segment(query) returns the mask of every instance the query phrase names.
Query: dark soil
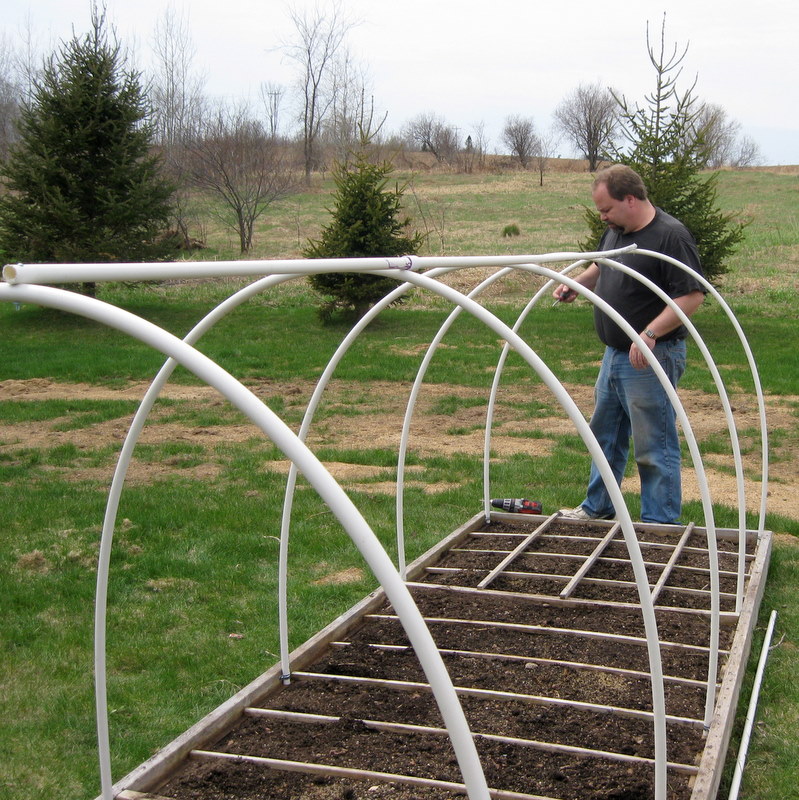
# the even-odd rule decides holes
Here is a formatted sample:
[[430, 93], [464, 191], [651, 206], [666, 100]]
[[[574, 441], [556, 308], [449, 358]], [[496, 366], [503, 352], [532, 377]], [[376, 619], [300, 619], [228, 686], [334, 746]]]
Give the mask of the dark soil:
[[[569, 556], [590, 554], [608, 527], [557, 523], [482, 593], [458, 587], [475, 587], [540, 520], [487, 525], [450, 550], [411, 587], [456, 687], [473, 689], [461, 699], [491, 789], [570, 800], [653, 798], [653, 726], [646, 713], [652, 706], [643, 624], [624, 542], [613, 542], [574, 593], [571, 605], [555, 599], [582, 562]], [[440, 713], [398, 619], [388, 605], [361, 620], [345, 641], [332, 642], [320, 658], [260, 701], [268, 716], [249, 711], [226, 736], [204, 748], [232, 756], [228, 761], [195, 756], [166, 784], [156, 788], [159, 795], [180, 800], [352, 800], [382, 798], [440, 800], [464, 796], [457, 787], [412, 786], [374, 776], [346, 777], [280, 769], [234, 757], [250, 756], [403, 775], [460, 784], [463, 780], [448, 736], [436, 731], [376, 730], [371, 721], [443, 728]], [[671, 575], [656, 610], [664, 669], [669, 763], [668, 780], [669, 800], [687, 800], [691, 793], [689, 768], [697, 765], [704, 745], [702, 724], [709, 638], [706, 544], [696, 532]], [[640, 534], [651, 580], [654, 585], [681, 532]], [[734, 630], [722, 625], [721, 648], [729, 648]], [[329, 719], [311, 721], [273, 712], [321, 715]], [[722, 569], [735, 569], [735, 555], [722, 555]], [[735, 592], [734, 578], [723, 577], [722, 592]]]

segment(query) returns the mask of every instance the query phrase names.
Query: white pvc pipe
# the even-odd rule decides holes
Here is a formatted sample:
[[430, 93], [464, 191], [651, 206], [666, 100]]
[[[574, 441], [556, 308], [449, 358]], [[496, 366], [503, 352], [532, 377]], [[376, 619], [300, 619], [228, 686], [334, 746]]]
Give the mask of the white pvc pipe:
[[743, 732], [737, 755], [735, 768], [728, 798], [732, 800], [736, 800], [740, 789], [744, 765], [746, 760], [750, 739], [755, 717], [759, 694], [774, 628], [777, 614], [776, 610], [772, 610], [762, 647], [749, 704]]
[[[572, 398], [549, 368], [519, 335], [489, 311], [450, 287], [438, 285], [423, 274], [410, 273], [407, 277], [408, 282], [429, 287], [439, 295], [461, 306], [507, 341], [537, 373], [555, 396], [570, 418], [587, 447], [605, 483], [625, 538], [641, 604], [649, 658], [652, 689], [655, 751], [655, 800], [666, 800], [666, 745], [665, 704], [662, 667], [657, 628], [647, 574], [633, 525], [622, 494], [603, 452], [582, 413]], [[661, 375], [663, 370], [640, 336], [627, 324], [628, 334], [638, 343], [653, 369]], [[563, 281], [582, 294], [588, 291], [568, 278]], [[597, 304], [612, 313], [612, 309], [597, 297]], [[690, 426], [683, 412], [681, 422], [690, 430]]]
[[[736, 612], [741, 609], [745, 563], [745, 545], [746, 537], [743, 468], [736, 426], [725, 387], [715, 363], [704, 342], [690, 319], [663, 290], [631, 268], [610, 259], [597, 259], [638, 280], [661, 298], [676, 314], [697, 344], [707, 364], [719, 393], [731, 439], [739, 493], [739, 562], [736, 604]], [[711, 590], [711, 656], [709, 664], [705, 713], [705, 725], [709, 726], [715, 700], [715, 673], [718, 662], [718, 651], [720, 606], [717, 545], [715, 537], [715, 527], [713, 523], [707, 525], [707, 534]], [[508, 349], [507, 343], [503, 349], [495, 374], [489, 410], [489, 420], [486, 427], [484, 500], [486, 517], [490, 513], [488, 503], [489, 490], [488, 479], [491, 420], [493, 413], [493, 400]], [[540, 290], [520, 316], [513, 330], [517, 330], [527, 313], [557, 278], [550, 270], [526, 267], [544, 275], [552, 274], [552, 282]], [[653, 251], [646, 251], [648, 255], [666, 260], [685, 271], [690, 271], [689, 267], [676, 260]], [[574, 264], [562, 271], [561, 275], [575, 268]]]
[[[718, 664], [719, 623], [720, 609], [718, 561], [714, 515], [705, 472], [701, 456], [689, 419], [677, 394], [655, 356], [637, 332], [619, 313], [592, 291], [561, 273], [541, 267], [534, 270], [555, 280], [560, 280], [572, 290], [588, 299], [619, 326], [637, 345], [658, 378], [674, 409], [683, 431], [695, 469], [706, 522], [711, 589], [711, 628], [709, 661], [705, 710], [705, 726], [709, 727], [714, 707]], [[631, 556], [633, 547], [640, 552], [636, 538], [626, 542]], [[604, 258], [593, 260], [601, 262], [610, 261]], [[608, 262], [614, 266], [623, 266], [613, 262]], [[605, 488], [610, 488], [606, 479]], [[649, 593], [647, 578], [646, 592]], [[595, 458], [593, 462], [599, 466]]]
[[[123, 310], [75, 293], [48, 287], [13, 286], [0, 284], [0, 301], [27, 302], [59, 309], [81, 315], [126, 333], [173, 358], [207, 383], [216, 388], [237, 408], [261, 428], [284, 453], [299, 465], [309, 482], [325, 501], [352, 539], [384, 589], [406, 631], [438, 703], [452, 742], [469, 796], [475, 800], [489, 800], [489, 793], [477, 751], [457, 695], [434, 641], [408, 590], [385, 551], [355, 506], [320, 462], [283, 422], [250, 391], [217, 364], [164, 330]], [[103, 783], [103, 800], [112, 800], [112, 785]]]
[[[652, 671], [653, 675], [653, 679], [654, 678], [657, 672], [653, 665]], [[665, 759], [665, 738], [664, 740], [664, 750], [663, 748], [664, 757]], [[410, 282], [416, 283], [417, 281], [414, 280]], [[282, 536], [281, 537], [282, 542], [284, 538], [283, 536]], [[655, 704], [655, 707], [657, 707], [657, 701]], [[284, 513], [284, 520], [286, 518]], [[662, 682], [661, 684], [661, 691], [662, 689]], [[656, 740], [657, 738], [657, 731], [656, 733]], [[390, 277], [394, 277], [393, 275]], [[639, 554], [640, 556], [640, 552], [639, 550]], [[479, 305], [478, 308], [480, 308]], [[656, 639], [658, 638], [656, 637], [655, 637]], [[651, 657], [651, 652], [650, 655]]]
[[[484, 513], [487, 521], [490, 517], [491, 512], [490, 499], [490, 452], [496, 401], [503, 370], [510, 350], [507, 341], [503, 346], [496, 366], [492, 382], [486, 416], [486, 428], [484, 436], [483, 487], [483, 495]], [[540, 299], [548, 293], [548, 289], [554, 285], [554, 280], [550, 279], [530, 300], [519, 315], [513, 327], [513, 331], [518, 331], [531, 310], [535, 307]], [[568, 265], [560, 271], [559, 275], [567, 275], [574, 269], [587, 262], [581, 260]]]
[[[134, 450], [149, 415], [160, 393], [177, 365], [175, 359], [169, 358], [160, 369], [141, 401], [132, 421], [118, 458], [107, 500], [100, 542], [96, 587], [94, 634], [95, 691], [101, 778], [101, 783], [110, 785], [110, 753], [106, 687], [107, 683], [106, 649], [107, 635], [107, 596], [113, 538], [121, 495]], [[193, 345], [209, 329], [224, 316], [256, 293], [293, 278], [293, 276], [272, 276], [261, 280], [239, 291], [218, 306], [197, 324], [184, 339], [185, 343]]]
[[219, 261], [140, 263], [8, 264], [3, 269], [3, 279], [10, 284], [61, 284], [70, 283], [180, 279], [197, 278], [262, 276], [278, 274], [292, 274], [303, 275], [331, 272], [367, 272], [386, 269], [411, 270], [428, 270], [434, 268], [510, 266], [530, 262], [573, 260], [579, 258], [592, 258], [594, 254], [553, 253], [544, 255], [443, 257], [400, 256], [392, 257], [308, 259]]
[[[379, 260], [382, 268], [388, 266], [392, 270], [414, 268], [422, 268], [428, 264], [432, 265], [432, 263], [440, 264], [445, 263], [451, 268], [456, 268], [452, 266], [456, 261], [459, 265], [468, 266], [473, 265], [485, 266], [487, 259], [482, 257], [475, 257], [474, 259], [465, 259], [466, 263], [470, 261], [474, 264], [465, 263], [463, 259], [411, 259], [414, 263], [409, 265], [405, 260], [398, 266], [387, 264], [385, 259]], [[547, 261], [563, 260], [566, 257], [577, 255], [583, 259], [592, 258], [592, 254], [550, 254], [538, 260]], [[107, 270], [110, 265], [100, 265], [103, 270], [103, 274], [101, 278], [90, 278], [93, 279], [106, 279], [111, 280], [120, 279], [117, 277], [109, 277]], [[515, 264], [526, 261], [528, 265], [530, 260], [534, 258], [529, 256], [522, 256], [511, 259]], [[508, 263], [508, 259], [504, 257], [496, 257], [489, 260], [496, 264], [497, 262], [504, 263]], [[254, 262], [258, 265], [256, 274], [263, 274], [263, 270], [264, 262]], [[65, 281], [64, 273], [59, 265], [58, 280], [62, 282]], [[236, 274], [240, 274], [241, 266], [241, 262], [234, 262], [236, 271]], [[305, 273], [316, 270], [308, 270], [309, 262], [304, 262]], [[68, 280], [86, 280], [91, 279], [86, 277], [78, 278], [71, 278]], [[361, 262], [358, 266], [367, 269], [362, 260], [356, 260]], [[601, 254], [597, 254], [597, 259], [600, 255], [606, 257], [610, 254], [607, 252]], [[22, 279], [16, 271], [13, 276], [16, 279]], [[319, 271], [331, 271], [330, 267], [325, 267]], [[410, 283], [417, 283], [417, 280], [411, 280]], [[286, 267], [281, 267], [281, 269], [289, 269]], [[137, 268], [143, 265], [135, 265]], [[345, 270], [344, 265], [340, 269]], [[55, 280], [52, 277], [47, 280]], [[350, 272], [353, 267], [349, 267]]]
[[[694, 276], [700, 281], [719, 304], [732, 324], [741, 343], [753, 378], [759, 411], [761, 440], [761, 496], [758, 527], [759, 536], [764, 533], [768, 491], [768, 437], [765, 404], [758, 369], [747, 338], [735, 314], [717, 290], [702, 276]], [[738, 580], [736, 602], [736, 611], [739, 612], [742, 602], [746, 565], [746, 539], [745, 533], [739, 534]], [[674, 259], [652, 251], [640, 250], [640, 254], [657, 256], [668, 262], [686, 270], [686, 266]], [[745, 531], [745, 510], [739, 506], [739, 521], [743, 512], [743, 520], [740, 531]]]
[[[653, 704], [655, 723], [656, 757], [656, 800], [665, 796], [665, 766], [666, 762], [665, 709], [658, 637], [646, 573], [631, 521], [619, 489], [603, 455], [601, 455], [607, 475], [602, 475], [606, 481], [610, 478], [612, 485], [607, 487], [612, 497], [620, 520], [626, 515], [630, 527], [624, 532], [641, 600], [648, 646], [653, 686]], [[569, 395], [544, 364], [518, 336], [492, 314], [461, 293], [439, 284], [427, 275], [407, 275], [407, 282], [427, 287], [438, 294], [464, 307], [495, 330], [507, 340], [522, 348], [522, 354], [543, 378], [542, 369], [554, 380], [557, 387], [550, 386], [564, 405], [583, 436], [589, 436], [593, 441], [594, 449], [599, 447], [584, 419]], [[284, 675], [288, 675], [287, 668], [284, 664]], [[662, 370], [651, 355], [657, 368]], [[292, 493], [287, 488], [287, 497]], [[588, 441], [589, 451], [592, 445]]]
[[[459, 305], [450, 314], [429, 346], [417, 373], [407, 406], [402, 432], [398, 462], [396, 527], [401, 563], [404, 563], [404, 480], [407, 446], [411, 421], [419, 391], [430, 362], [443, 337], [463, 310]], [[512, 267], [524, 268], [528, 263], [517, 262], [502, 271], [489, 276], [468, 294], [469, 298], [477, 297], [494, 282], [508, 273]], [[542, 263], [561, 261], [572, 254], [556, 253], [533, 257], [522, 257], [528, 259], [535, 258]], [[611, 255], [616, 256], [636, 249], [633, 244], [625, 247], [605, 252]], [[485, 503], [486, 519], [489, 513], [487, 474], [484, 479]], [[489, 402], [489, 423], [492, 415], [491, 396]], [[451, 261], [456, 260], [441, 257], [435, 261]], [[486, 447], [485, 462], [488, 463], [488, 451]], [[597, 254], [586, 254], [589, 259]], [[431, 277], [436, 271], [427, 273]], [[518, 326], [514, 326], [514, 332], [518, 330]], [[509, 347], [505, 344], [504, 351]], [[576, 263], [586, 263], [582, 260]]]
[[[297, 476], [297, 466], [292, 462], [287, 477], [281, 523], [278, 586], [280, 657], [284, 683], [289, 681], [291, 669], [289, 658], [289, 638], [287, 614], [287, 602], [288, 547], [291, 521]], [[326, 366], [317, 383], [306, 407], [298, 434], [300, 441], [305, 441], [322, 396], [339, 364], [357, 338], [376, 316], [397, 300], [412, 286], [408, 283], [403, 283], [371, 307], [353, 327], [338, 347]], [[404, 579], [404, 551], [401, 533], [398, 528], [398, 551], [400, 573]], [[438, 268], [426, 274], [430, 277], [448, 272], [452, 268]]]
[[318, 273], [341, 272], [369, 272], [373, 270], [390, 268], [403, 270], [415, 268], [411, 256], [352, 259], [314, 259], [230, 261], [139, 263], [33, 264], [8, 264], [3, 269], [3, 279], [10, 284], [54, 284], [121, 281], [127, 282], [220, 277], [247, 277], [283, 274], [293, 274], [299, 276]]
[[[428, 347], [416, 375], [407, 403], [402, 427], [398, 457], [396, 507], [396, 522], [401, 574], [405, 574], [404, 532], [404, 495], [406, 458], [411, 422], [420, 390], [431, 360], [444, 336], [463, 310], [462, 306], [456, 306], [441, 326]], [[514, 268], [507, 267], [495, 272], [470, 291], [467, 296], [472, 299], [478, 296], [487, 288]]]

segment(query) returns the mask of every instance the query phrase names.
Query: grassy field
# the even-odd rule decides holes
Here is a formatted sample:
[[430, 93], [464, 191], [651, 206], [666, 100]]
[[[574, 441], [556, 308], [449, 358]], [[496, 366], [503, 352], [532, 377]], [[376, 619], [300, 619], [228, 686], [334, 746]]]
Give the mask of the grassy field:
[[[0, 580], [3, 586], [0, 679], [4, 723], [0, 728], [0, 795], [15, 800], [55, 797], [92, 798], [99, 792], [92, 687], [92, 620], [97, 548], [107, 489], [123, 434], [146, 384], [163, 360], [147, 348], [97, 324], [42, 309], [0, 303]], [[275, 544], [286, 476], [283, 454], [188, 372], [177, 370], [142, 442], [120, 508], [109, 600], [109, 694], [114, 777], [119, 778], [277, 660]], [[773, 482], [767, 527], [778, 534], [757, 640], [772, 608], [779, 616], [743, 789], [747, 798], [797, 797], [799, 689], [796, 680], [799, 615], [795, 598], [799, 567], [799, 515], [795, 499], [799, 435], [795, 306], [799, 265], [799, 174], [764, 170], [722, 173], [719, 202], [748, 222], [747, 236], [720, 287], [749, 337], [769, 400]], [[311, 444], [347, 489], [390, 553], [394, 554], [392, 480], [404, 405], [422, 355], [449, 310], [441, 300], [417, 292], [372, 324], [342, 361], [312, 430]], [[479, 510], [483, 484], [478, 441], [498, 345], [497, 336], [465, 316], [459, 319], [432, 361], [411, 442], [406, 514], [410, 558]], [[542, 188], [535, 175], [406, 175], [408, 212], [428, 235], [428, 255], [535, 253], [578, 249], [591, 177], [581, 173], [549, 173]], [[250, 301], [203, 338], [199, 347], [248, 385], [296, 430], [316, 379], [348, 328], [321, 325], [305, 282], [297, 281]], [[558, 423], [558, 410], [519, 358], [510, 358], [501, 400], [492, 480], [503, 496], [530, 496], [550, 510], [580, 501], [588, 465], [581, 440]], [[301, 483], [291, 553], [291, 641], [296, 646], [374, 587], [374, 581], [338, 523], [309, 487]], [[521, 333], [582, 402], [589, 401], [599, 353], [587, 306], [553, 310], [547, 302], [527, 320]], [[215, 280], [140, 287], [101, 285], [100, 296], [180, 335], [244, 281]], [[297, 257], [326, 221], [332, 185], [323, 183], [278, 205], [259, 224], [253, 258]], [[697, 313], [696, 324], [720, 366], [738, 412], [752, 412], [752, 386], [737, 342], [717, 304], [709, 302]], [[697, 434], [719, 481], [729, 478], [729, 442], [711, 423], [721, 412], [710, 402], [712, 383], [695, 347], [682, 389], [709, 422]], [[502, 282], [484, 302], [510, 324], [541, 280], [522, 273]], [[219, 225], [209, 225], [203, 259], [236, 259], [236, 238]], [[742, 432], [748, 478], [757, 478], [759, 436], [747, 426]], [[472, 288], [481, 270], [451, 277], [457, 288]], [[735, 509], [719, 503], [716, 523], [735, 525]], [[683, 517], [703, 523], [701, 504], [689, 499]], [[633, 485], [624, 485], [633, 514], [637, 503]], [[521, 236], [504, 238], [502, 229], [516, 223]]]

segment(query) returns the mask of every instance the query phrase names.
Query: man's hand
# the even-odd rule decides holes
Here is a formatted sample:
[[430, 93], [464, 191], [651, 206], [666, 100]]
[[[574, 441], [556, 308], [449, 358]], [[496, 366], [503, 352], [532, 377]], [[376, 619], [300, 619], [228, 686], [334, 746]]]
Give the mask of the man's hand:
[[564, 284], [560, 284], [553, 292], [552, 295], [556, 301], [570, 303], [574, 301], [578, 293]]
[[[646, 369], [649, 365], [646, 356], [642, 353], [637, 344], [633, 343], [632, 342], [629, 353], [629, 359], [632, 366], [636, 369]], [[645, 344], [650, 350], [654, 350], [656, 340], [648, 337], [642, 334], [641, 336]]]

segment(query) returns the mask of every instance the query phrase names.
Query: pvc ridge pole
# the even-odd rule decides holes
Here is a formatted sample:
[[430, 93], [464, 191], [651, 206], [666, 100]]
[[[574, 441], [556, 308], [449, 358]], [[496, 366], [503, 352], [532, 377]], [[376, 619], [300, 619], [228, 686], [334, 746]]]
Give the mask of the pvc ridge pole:
[[[571, 396], [548, 367], [523, 339], [488, 310], [450, 287], [439, 285], [429, 287], [442, 296], [462, 306], [513, 346], [549, 387], [576, 427], [599, 471], [606, 485], [623, 532], [635, 578], [641, 604], [649, 658], [653, 701], [653, 714], [655, 749], [655, 800], [666, 800], [666, 745], [665, 702], [662, 666], [656, 620], [646, 570], [630, 515], [607, 460], [587, 422]], [[668, 382], [664, 372], [639, 335], [628, 326], [632, 340], [637, 341], [661, 380]], [[423, 286], [436, 283], [423, 274], [407, 275], [409, 281]], [[579, 293], [593, 294], [566, 277], [564, 282], [572, 288], [579, 287]], [[595, 302], [612, 314], [618, 314], [610, 306], [597, 297]]]
[[[297, 462], [305, 475], [345, 528], [385, 590], [406, 631], [441, 710], [471, 800], [489, 800], [490, 796], [477, 751], [458, 697], [433, 639], [407, 588], [371, 529], [338, 484], [308, 448], [303, 445], [288, 427], [250, 391], [213, 361], [162, 329], [130, 313], [95, 299], [51, 287], [41, 287], [0, 285], [0, 300], [32, 303], [56, 308], [90, 318], [126, 333], [170, 356], [219, 391], [263, 430], [288, 457]], [[106, 785], [102, 787], [104, 800], [112, 800], [114, 788]]]
[[[715, 287], [702, 276], [697, 275], [692, 269], [692, 274], [699, 280], [724, 311], [734, 328], [744, 351], [753, 380], [759, 411], [761, 439], [761, 497], [758, 527], [758, 532], [761, 537], [765, 529], [765, 520], [768, 492], [768, 439], [766, 413], [764, 398], [758, 370], [749, 342], [735, 314]], [[738, 578], [736, 605], [736, 611], [740, 611], [743, 597], [743, 589], [746, 567], [745, 508], [739, 541]], [[656, 256], [684, 270], [690, 269], [675, 259], [653, 251], [641, 250], [642, 254]]]
[[736, 800], [739, 792], [751, 734], [755, 717], [759, 694], [777, 614], [776, 610], [772, 610], [764, 640], [753, 685], [752, 692], [737, 757], [728, 800]]
[[[594, 254], [554, 253], [541, 256], [496, 256], [440, 257], [401, 256], [395, 257], [309, 259], [219, 261], [139, 263], [8, 264], [3, 267], [3, 279], [10, 284], [39, 284], [180, 279], [208, 277], [237, 277], [291, 274], [305, 275], [332, 272], [356, 272], [387, 269], [412, 270], [430, 269], [438, 267], [458, 268], [497, 266], [510, 266], [527, 262], [572, 260], [582, 257], [592, 259]], [[620, 249], [612, 252], [619, 253], [626, 249]]]
[[285, 274], [304, 275], [335, 272], [364, 272], [386, 268], [407, 270], [415, 268], [412, 256], [373, 258], [216, 261], [192, 262], [49, 264], [26, 264], [6, 265], [3, 269], [3, 279], [10, 284], [45, 284], [81, 282], [146, 281], [173, 279], [224, 277], [247, 277]]

